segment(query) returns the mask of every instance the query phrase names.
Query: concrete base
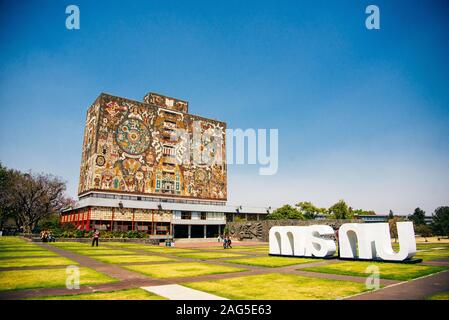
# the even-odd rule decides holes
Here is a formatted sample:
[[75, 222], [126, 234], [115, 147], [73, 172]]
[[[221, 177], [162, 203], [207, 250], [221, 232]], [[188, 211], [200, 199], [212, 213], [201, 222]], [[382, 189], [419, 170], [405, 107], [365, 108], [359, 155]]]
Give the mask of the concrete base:
[[423, 261], [423, 260], [419, 258], [403, 260], [404, 261], [389, 261], [378, 259], [363, 259], [345, 258], [339, 258], [339, 260], [354, 261], [369, 261], [373, 262], [392, 263], [413, 264], [419, 263]]
[[315, 259], [338, 259], [338, 256], [318, 257], [313, 257], [315, 256], [310, 257], [302, 256], [286, 255], [276, 254], [269, 254], [269, 256], [286, 257], [300, 258]]
[[219, 243], [217, 240], [217, 238], [175, 238], [174, 241], [180, 243], [186, 243], [203, 242], [215, 242]]
[[409, 259], [402, 261], [388, 261], [377, 259], [366, 259], [346, 258], [342, 258], [337, 256], [319, 257], [309, 257], [301, 256], [287, 255], [273, 254], [269, 254], [269, 256], [288, 257], [301, 258], [322, 259], [336, 259], [345, 261], [370, 261], [374, 262], [393, 263], [414, 264], [422, 262], [424, 260], [417, 258], [413, 259]]

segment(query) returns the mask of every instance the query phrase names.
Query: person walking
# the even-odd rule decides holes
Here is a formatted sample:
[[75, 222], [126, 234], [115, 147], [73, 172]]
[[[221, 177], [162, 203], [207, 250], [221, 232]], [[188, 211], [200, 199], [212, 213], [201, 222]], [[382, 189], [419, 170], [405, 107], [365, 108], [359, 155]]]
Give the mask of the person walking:
[[228, 248], [231, 248], [232, 250], [232, 245], [231, 247], [232, 242], [230, 236], [228, 236], [227, 244]]
[[98, 247], [100, 232], [96, 229], [93, 230], [92, 247], [93, 247], [95, 243], [97, 247]]

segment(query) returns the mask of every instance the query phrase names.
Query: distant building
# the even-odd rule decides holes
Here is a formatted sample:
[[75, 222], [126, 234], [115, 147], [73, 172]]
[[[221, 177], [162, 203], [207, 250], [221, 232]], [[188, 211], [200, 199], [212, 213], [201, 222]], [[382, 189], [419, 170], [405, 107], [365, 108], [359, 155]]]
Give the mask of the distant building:
[[[377, 215], [355, 215], [355, 218], [357, 218], [361, 220], [366, 223], [384, 222], [388, 222], [389, 218], [389, 215], [379, 215], [375, 214]], [[425, 221], [427, 225], [431, 224], [433, 220], [433, 216], [425, 216]], [[320, 220], [326, 219], [326, 215], [320, 214], [318, 215], [317, 215], [315, 219]], [[407, 220], [407, 216], [403, 215], [398, 215], [401, 217]]]
[[61, 223], [73, 223], [80, 229], [89, 230], [96, 228], [101, 230], [120, 231], [136, 230], [145, 232], [154, 238], [197, 238], [216, 237], [223, 232], [223, 228], [227, 221], [238, 219], [258, 220], [269, 212], [269, 208], [257, 208], [242, 206], [227, 206], [227, 175], [225, 137], [226, 124], [220, 121], [208, 119], [188, 113], [189, 102], [153, 93], [146, 94], [143, 103], [102, 93], [88, 109], [84, 134], [78, 193], [79, 201], [75, 207], [61, 212]]
[[[388, 222], [389, 218], [389, 215], [358, 215], [357, 217], [365, 222], [369, 223], [372, 222]], [[427, 225], [430, 225], [431, 224], [433, 220], [433, 216], [425, 216], [425, 221]], [[407, 219], [409, 218], [405, 215], [398, 215], [401, 217], [405, 219]]]

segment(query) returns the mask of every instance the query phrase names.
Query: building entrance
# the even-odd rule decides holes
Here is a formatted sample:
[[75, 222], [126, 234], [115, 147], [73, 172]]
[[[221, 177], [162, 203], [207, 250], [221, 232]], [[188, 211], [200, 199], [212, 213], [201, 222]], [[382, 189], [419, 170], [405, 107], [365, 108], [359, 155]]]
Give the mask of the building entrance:
[[188, 225], [174, 225], [173, 229], [174, 231], [174, 238], [188, 238]]
[[191, 238], [204, 238], [204, 225], [191, 225]]

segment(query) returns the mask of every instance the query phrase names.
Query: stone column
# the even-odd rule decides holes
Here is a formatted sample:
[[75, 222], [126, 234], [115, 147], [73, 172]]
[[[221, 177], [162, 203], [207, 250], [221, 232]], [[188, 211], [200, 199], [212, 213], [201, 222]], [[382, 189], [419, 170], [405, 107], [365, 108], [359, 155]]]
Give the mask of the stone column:
[[190, 240], [191, 236], [191, 225], [188, 225], [188, 237]]
[[208, 237], [207, 236], [207, 225], [204, 225], [204, 238]]

